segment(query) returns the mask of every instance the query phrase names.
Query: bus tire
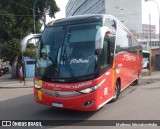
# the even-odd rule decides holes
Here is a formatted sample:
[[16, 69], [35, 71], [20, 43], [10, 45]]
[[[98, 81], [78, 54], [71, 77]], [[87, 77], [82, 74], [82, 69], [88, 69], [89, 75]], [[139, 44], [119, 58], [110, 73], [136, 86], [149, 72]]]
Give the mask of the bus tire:
[[136, 86], [140, 83], [138, 83], [138, 79], [137, 79], [133, 82], [132, 86]]
[[138, 76], [136, 80], [132, 83], [132, 86], [137, 86], [139, 83], [139, 70], [138, 72]]
[[120, 93], [120, 84], [118, 80], [115, 85], [114, 93], [113, 100], [112, 98], [111, 102], [115, 102], [118, 98]]

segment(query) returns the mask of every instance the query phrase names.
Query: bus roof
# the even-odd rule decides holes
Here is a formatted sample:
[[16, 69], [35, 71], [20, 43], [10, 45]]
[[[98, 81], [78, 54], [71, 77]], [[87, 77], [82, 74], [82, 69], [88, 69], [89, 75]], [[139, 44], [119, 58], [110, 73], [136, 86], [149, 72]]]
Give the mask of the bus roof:
[[121, 26], [133, 37], [134, 37], [135, 41], [136, 40], [138, 39], [129, 31], [129, 29], [124, 26], [122, 22], [120, 22], [117, 18], [112, 15], [108, 14], [86, 14], [84, 15], [80, 15], [72, 16], [64, 18], [58, 19], [49, 23], [48, 23], [46, 27], [56, 26], [65, 25], [74, 24], [78, 23], [91, 22], [102, 21], [103, 25], [104, 23], [106, 18], [110, 18], [114, 20]]
[[64, 25], [77, 23], [81, 23], [82, 21], [85, 22], [100, 21], [101, 21], [105, 18], [111, 18], [117, 21], [118, 19], [111, 15], [105, 14], [88, 14], [86, 15], [81, 15], [71, 16], [66, 18], [58, 19], [47, 24], [49, 25], [46, 26], [53, 26], [53, 25], [55, 26], [60, 25]]

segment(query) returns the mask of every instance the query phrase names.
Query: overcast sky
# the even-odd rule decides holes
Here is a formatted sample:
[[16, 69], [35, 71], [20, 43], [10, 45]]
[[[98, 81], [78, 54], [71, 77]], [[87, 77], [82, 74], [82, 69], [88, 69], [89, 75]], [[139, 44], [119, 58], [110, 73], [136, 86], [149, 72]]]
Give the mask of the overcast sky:
[[[142, 9], [142, 15], [143, 13], [142, 18], [142, 23], [147, 24], [149, 24], [149, 12], [151, 15], [151, 24], [156, 25], [157, 25], [157, 32], [159, 29], [159, 18], [158, 9], [156, 3], [150, 0], [151, 1], [145, 2], [143, 1], [145, 0], [142, 0], [142, 6], [143, 4]], [[61, 11], [57, 13], [56, 13], [55, 17], [56, 15], [56, 19], [57, 19], [65, 17], [65, 7], [68, 1], [69, 0], [55, 0], [57, 4]], [[159, 5], [160, 8], [160, 0], [155, 0]], [[49, 18], [47, 18], [47, 23], [50, 21], [52, 20]]]

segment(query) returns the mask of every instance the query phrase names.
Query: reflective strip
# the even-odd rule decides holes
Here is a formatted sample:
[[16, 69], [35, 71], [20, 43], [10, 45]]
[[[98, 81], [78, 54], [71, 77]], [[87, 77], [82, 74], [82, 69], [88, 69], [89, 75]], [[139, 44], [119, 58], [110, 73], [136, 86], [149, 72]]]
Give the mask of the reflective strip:
[[113, 90], [115, 86], [114, 81], [114, 77], [115, 75], [114, 74], [115, 70], [114, 72], [115, 68], [115, 60], [113, 61], [112, 74], [112, 90]]
[[113, 99], [113, 97], [110, 98], [104, 102], [100, 105], [99, 104], [98, 109], [102, 107], [107, 103]]
[[42, 100], [42, 92], [38, 90], [38, 98], [41, 102]]

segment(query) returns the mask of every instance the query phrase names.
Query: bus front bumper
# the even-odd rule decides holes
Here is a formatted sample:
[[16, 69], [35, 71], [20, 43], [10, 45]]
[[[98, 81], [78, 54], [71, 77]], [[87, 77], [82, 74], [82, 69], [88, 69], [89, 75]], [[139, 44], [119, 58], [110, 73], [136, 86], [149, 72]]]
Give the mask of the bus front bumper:
[[37, 102], [41, 104], [47, 105], [59, 108], [70, 109], [74, 110], [87, 111], [95, 111], [99, 109], [99, 101], [97, 100], [99, 97], [98, 90], [95, 91], [88, 94], [82, 94], [72, 97], [57, 97], [50, 95], [49, 95], [45, 93], [40, 90], [34, 88], [34, 95], [36, 102]]

